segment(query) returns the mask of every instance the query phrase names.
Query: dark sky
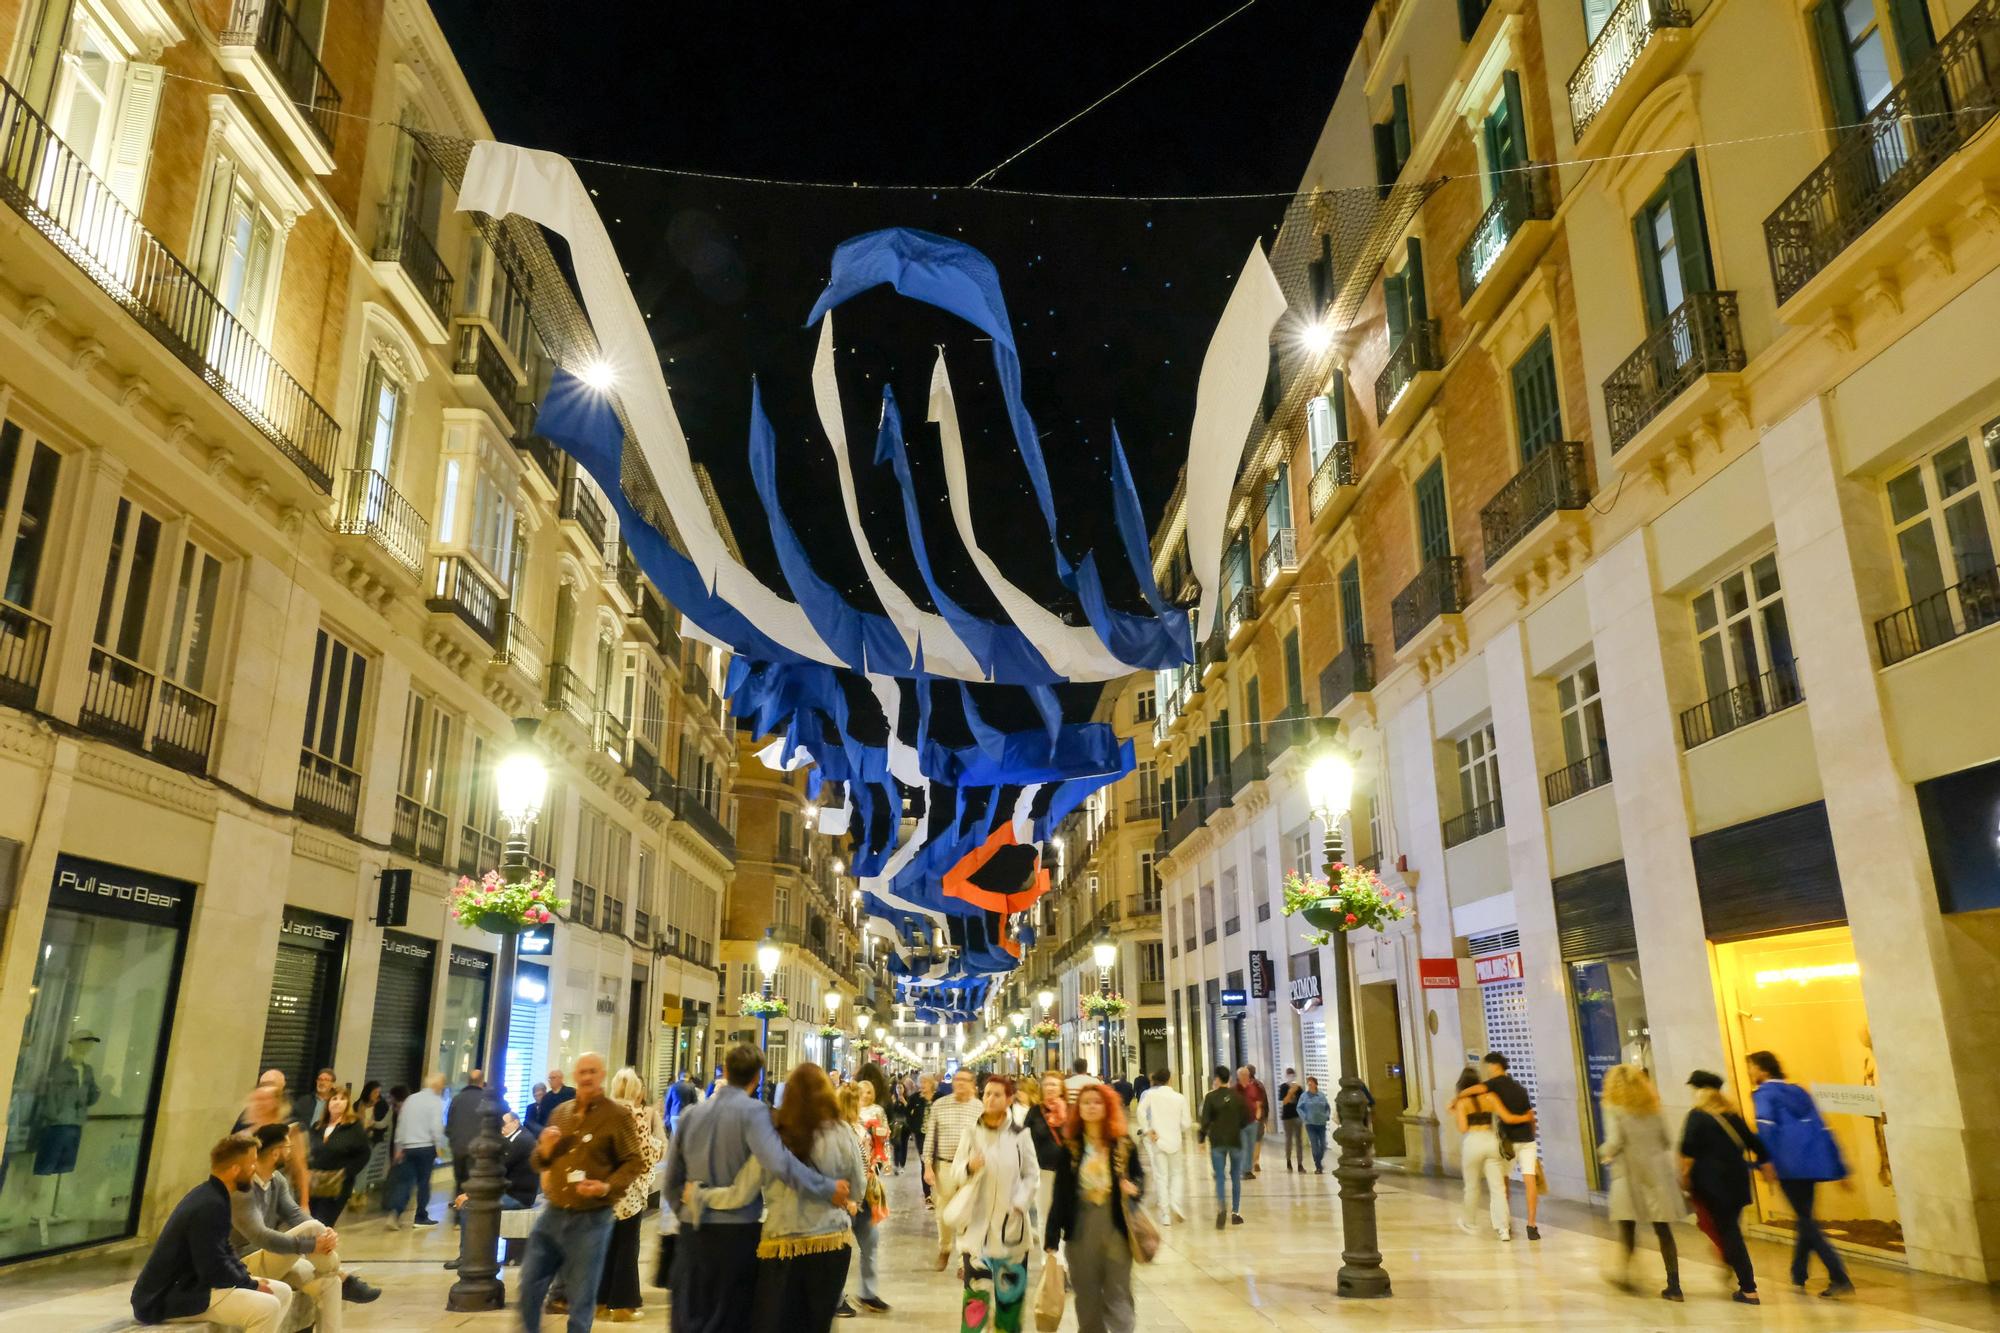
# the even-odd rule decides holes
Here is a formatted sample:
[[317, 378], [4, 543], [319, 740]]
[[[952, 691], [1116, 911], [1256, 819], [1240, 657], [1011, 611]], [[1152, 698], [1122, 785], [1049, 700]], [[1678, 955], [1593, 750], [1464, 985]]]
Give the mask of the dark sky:
[[[632, 276], [695, 453], [714, 475], [749, 566], [776, 581], [769, 537], [744, 464], [751, 376], [757, 376], [778, 432], [781, 499], [827, 575], [871, 611], [832, 490], [834, 472], [810, 402], [808, 376], [818, 330], [803, 327], [839, 240], [883, 226], [911, 226], [967, 240], [997, 263], [1022, 355], [1025, 393], [1048, 455], [1067, 550], [1114, 549], [1105, 486], [1110, 424], [1115, 420], [1152, 522], [1184, 457], [1200, 358], [1252, 239], [1270, 238], [1286, 201], [1094, 202], [927, 189], [813, 189], [727, 183], [580, 163]], [[433, 6], [500, 138], [578, 156], [726, 174], [865, 184], [964, 185], [1235, 7], [1236, 0], [1202, 3], [670, 4], [555, 5], [536, 0], [433, 0]], [[1018, 190], [1127, 194], [1290, 193], [1303, 173], [1367, 9], [1359, 0], [1258, 0], [1248, 10], [1000, 173], [990, 184]], [[944, 580], [976, 612], [992, 609], [949, 533], [933, 430], [922, 421], [935, 346], [943, 343], [965, 429], [982, 541], [1020, 583], [1066, 611], [992, 375], [991, 349], [968, 325], [882, 290], [852, 300], [835, 314], [843, 395], [863, 511], [884, 564], [918, 599], [892, 480], [871, 462], [882, 384], [893, 383], [905, 421], [927, 527]], [[1137, 604], [1129, 577], [1111, 583], [1119, 602]]]

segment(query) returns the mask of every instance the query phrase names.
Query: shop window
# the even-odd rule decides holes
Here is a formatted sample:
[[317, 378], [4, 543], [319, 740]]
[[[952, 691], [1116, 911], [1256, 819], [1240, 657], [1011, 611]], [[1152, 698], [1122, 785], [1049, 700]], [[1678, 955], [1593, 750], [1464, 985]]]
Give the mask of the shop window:
[[1490, 722], [1455, 742], [1461, 806], [1461, 812], [1468, 812], [1482, 808], [1499, 800], [1500, 792], [1494, 729]]
[[1572, 765], [1604, 751], [1606, 743], [1597, 669], [1593, 660], [1557, 681], [1557, 696], [1560, 724], [1566, 761]]
[[1994, 576], [1996, 536], [2000, 536], [2000, 418], [1972, 437], [1961, 437], [1888, 479], [1886, 497], [1907, 602], [1915, 606], [1937, 597], [1949, 586], [1959, 585], [1966, 619], [1983, 625], [2000, 614]]
[[1773, 674], [1773, 700], [1796, 692], [1794, 662], [1775, 553], [1768, 553], [1694, 597], [1692, 604], [1697, 647], [1707, 697], [1713, 699], [1735, 689], [1759, 690], [1766, 673]]

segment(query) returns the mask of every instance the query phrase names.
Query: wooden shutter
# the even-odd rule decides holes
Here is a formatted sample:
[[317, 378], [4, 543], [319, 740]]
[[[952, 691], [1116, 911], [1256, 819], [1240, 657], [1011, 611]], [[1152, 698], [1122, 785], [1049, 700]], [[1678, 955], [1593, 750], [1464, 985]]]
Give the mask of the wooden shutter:
[[1348, 416], [1346, 375], [1344, 370], [1335, 370], [1328, 392], [1333, 407], [1335, 427], [1335, 440], [1345, 441], [1351, 438], [1348, 429]]
[[1583, 0], [1583, 6], [1587, 41], [1594, 43], [1617, 6], [1619, 0]]
[[1667, 309], [1661, 275], [1661, 263], [1653, 232], [1653, 215], [1659, 204], [1657, 197], [1648, 202], [1633, 219], [1635, 255], [1640, 277], [1647, 328], [1652, 330], [1664, 323], [1671, 312]]
[[1262, 727], [1260, 685], [1259, 678], [1253, 677], [1246, 683], [1244, 695], [1246, 734], [1249, 742], [1253, 743], [1262, 739]]
[[1405, 293], [1406, 282], [1404, 273], [1397, 273], [1384, 278], [1384, 303], [1389, 345], [1392, 349], [1401, 343], [1406, 331], [1408, 311]]
[[1708, 245], [1697, 166], [1691, 151], [1669, 170], [1666, 189], [1673, 220], [1677, 252], [1685, 292], [1691, 296], [1696, 293], [1714, 291], [1715, 283]]
[[1925, 0], [1888, 0], [1890, 20], [1901, 61], [1901, 73], [1905, 76], [1930, 54], [1935, 45], [1935, 36]]
[[200, 238], [196, 256], [197, 279], [214, 294], [221, 269], [221, 258], [230, 226], [231, 203], [234, 191], [235, 165], [225, 156], [218, 154], [214, 160], [203, 211]]
[[1853, 126], [1861, 117], [1858, 82], [1852, 66], [1844, 25], [1838, 10], [1838, 0], [1823, 0], [1809, 14], [1836, 126]]
[[1547, 445], [1564, 438], [1550, 334], [1545, 329], [1511, 370], [1522, 463], [1524, 467]]
[[1299, 631], [1295, 628], [1287, 632], [1283, 640], [1283, 655], [1287, 709], [1295, 715], [1303, 709], [1303, 686]]
[[1414, 487], [1417, 511], [1420, 561], [1425, 564], [1451, 553], [1449, 523], [1441, 460], [1433, 462], [1419, 478]]
[[1395, 158], [1398, 174], [1407, 162], [1412, 152], [1412, 138], [1407, 89], [1405, 85], [1399, 84], [1392, 87], [1392, 117], [1391, 124], [1394, 138]]
[[1379, 196], [1386, 197], [1397, 179], [1398, 167], [1395, 157], [1394, 131], [1391, 124], [1383, 123], [1372, 126]]
[[106, 178], [113, 192], [135, 215], [142, 209], [148, 165], [163, 83], [163, 73], [159, 65], [134, 63], [124, 66], [116, 123]]
[[1524, 166], [1531, 160], [1527, 141], [1527, 122], [1519, 77], [1515, 70], [1508, 69], [1503, 72], [1503, 95], [1509, 131], [1507, 138], [1508, 161], [1504, 164], [1511, 167]]
[[1269, 484], [1266, 494], [1266, 535], [1268, 541], [1280, 530], [1291, 526], [1291, 521], [1288, 466], [1281, 462], [1277, 467], [1273, 481]]
[[1404, 295], [1407, 306], [1409, 323], [1413, 326], [1422, 322], [1428, 318], [1421, 240], [1413, 236], [1406, 241], [1407, 262], [1404, 272]]
[[1267, 373], [1261, 405], [1263, 418], [1267, 422], [1276, 414], [1281, 400], [1282, 390], [1282, 376], [1279, 351], [1276, 344], [1271, 344], [1268, 350]]
[[1349, 561], [1338, 576], [1338, 589], [1342, 627], [1342, 639], [1346, 648], [1352, 649], [1365, 641], [1358, 558]]

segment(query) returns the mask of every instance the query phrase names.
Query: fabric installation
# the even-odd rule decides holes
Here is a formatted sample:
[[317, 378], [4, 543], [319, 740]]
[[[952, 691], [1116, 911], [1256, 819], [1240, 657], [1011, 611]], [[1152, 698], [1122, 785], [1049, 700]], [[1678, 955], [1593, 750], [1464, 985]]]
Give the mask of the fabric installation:
[[[1169, 604], [1155, 583], [1141, 504], [1116, 431], [1104, 496], [1118, 550], [1067, 550], [1041, 441], [1022, 390], [1021, 354], [995, 266], [972, 245], [906, 227], [872, 231], [840, 243], [805, 325], [819, 328], [810, 386], [854, 557], [866, 573], [865, 599], [841, 590], [780, 498], [780, 467], [788, 465], [758, 383], [752, 381], [746, 461], [784, 586], [777, 588], [740, 562], [708, 506], [641, 312], [607, 230], [570, 162], [549, 153], [484, 142], [473, 146], [459, 198], [460, 209], [528, 219], [564, 239], [586, 313], [615, 384], [615, 397], [559, 370], [542, 403], [536, 431], [569, 454], [606, 495], [626, 547], [696, 634], [732, 652], [725, 690], [739, 724], [770, 740], [757, 757], [775, 770], [803, 770], [828, 832], [845, 832], [872, 934], [887, 941], [902, 996], [926, 1022], [975, 1017], [994, 975], [1013, 969], [1033, 937], [1025, 916], [1050, 886], [1038, 847], [1088, 795], [1132, 770], [1133, 749], [1106, 724], [1077, 718], [1069, 688], [1193, 661], [1189, 610]], [[998, 523], [974, 482], [950, 368], [940, 347], [914, 441], [892, 387], [881, 385], [871, 462], [894, 480], [903, 545], [869, 529], [859, 502], [833, 329], [838, 308], [880, 287], [966, 322], [989, 344], [1010, 441], [1027, 481], [1027, 500]], [[1190, 444], [1189, 481], [1233, 470], [1265, 376], [1266, 345], [1285, 304], [1260, 246], [1254, 247], [1203, 365]], [[1191, 505], [1188, 531], [1204, 590], [1216, 587], [1222, 514]], [[1060, 612], [1021, 585], [1006, 566], [1035, 547], [1068, 595]], [[941, 464], [951, 532], [926, 522], [912, 449]], [[664, 508], [640, 512], [623, 486], [628, 449], [645, 464]], [[945, 568], [976, 571], [976, 598], [941, 573]], [[1227, 500], [1228, 478], [1202, 495]]]

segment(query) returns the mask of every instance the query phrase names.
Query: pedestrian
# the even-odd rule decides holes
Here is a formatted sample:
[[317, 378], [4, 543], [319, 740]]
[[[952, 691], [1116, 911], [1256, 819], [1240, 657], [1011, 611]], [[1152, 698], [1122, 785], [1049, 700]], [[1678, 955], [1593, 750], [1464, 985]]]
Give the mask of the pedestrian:
[[1757, 1130], [1772, 1158], [1764, 1169], [1766, 1177], [1777, 1184], [1796, 1217], [1791, 1279], [1794, 1286], [1803, 1289], [1808, 1279], [1810, 1258], [1817, 1254], [1828, 1272], [1829, 1284], [1819, 1295], [1832, 1300], [1854, 1291], [1846, 1266], [1815, 1219], [1815, 1194], [1819, 1183], [1846, 1179], [1849, 1173], [1838, 1145], [1809, 1091], [1786, 1079], [1776, 1054], [1759, 1050], [1747, 1056]]
[[[308, 1294], [315, 1308], [317, 1333], [341, 1333], [343, 1309], [343, 1281], [337, 1248], [338, 1233], [314, 1220], [299, 1206], [284, 1168], [292, 1140], [290, 1125], [268, 1124], [253, 1132], [258, 1151], [246, 1186], [231, 1195], [231, 1245], [251, 1276], [285, 1283], [292, 1292]], [[349, 1279], [354, 1285], [357, 1303], [375, 1300], [380, 1291], [356, 1279]]]
[[606, 1065], [602, 1056], [589, 1051], [575, 1060], [573, 1094], [556, 1107], [538, 1137], [530, 1162], [541, 1174], [547, 1203], [531, 1230], [520, 1280], [519, 1304], [522, 1326], [529, 1333], [539, 1333], [548, 1288], [559, 1272], [569, 1297], [567, 1326], [571, 1333], [589, 1333], [596, 1311], [589, 1297], [596, 1292], [615, 1219], [613, 1209], [635, 1180], [645, 1177], [645, 1159], [638, 1126], [629, 1110], [605, 1094]]
[[928, 1118], [938, 1090], [936, 1076], [926, 1071], [918, 1080], [915, 1095], [909, 1108], [909, 1135], [915, 1142], [921, 1192], [927, 1208], [932, 1206], [932, 1188], [930, 1172], [926, 1164], [926, 1139]]
[[1681, 1186], [1693, 1199], [1724, 1259], [1736, 1275], [1738, 1287], [1732, 1298], [1739, 1303], [1760, 1304], [1752, 1262], [1741, 1231], [1740, 1212], [1752, 1201], [1751, 1171], [1771, 1159], [1765, 1143], [1745, 1121], [1734, 1101], [1723, 1090], [1723, 1079], [1712, 1071], [1698, 1070], [1689, 1076], [1688, 1086], [1695, 1089], [1695, 1103], [1684, 1124], [1679, 1149]]
[[953, 1074], [948, 1095], [933, 1102], [929, 1112], [924, 1149], [924, 1173], [936, 1211], [938, 1246], [935, 1269], [942, 1272], [951, 1263], [955, 1233], [945, 1217], [945, 1211], [958, 1182], [949, 1168], [967, 1128], [981, 1113], [981, 1103], [975, 1094], [975, 1080], [972, 1071], [962, 1068]]
[[341, 1087], [334, 1070], [330, 1068], [322, 1068], [316, 1073], [314, 1091], [301, 1097], [295, 1105], [294, 1120], [307, 1127], [318, 1124], [325, 1112], [326, 1105], [335, 1091]]
[[[856, 1302], [873, 1313], [887, 1313], [891, 1307], [878, 1296], [877, 1281], [880, 1226], [888, 1219], [886, 1196], [880, 1183], [884, 1140], [875, 1135], [874, 1126], [885, 1121], [887, 1117], [867, 1115], [881, 1110], [872, 1104], [872, 1086], [863, 1079], [840, 1086], [836, 1096], [842, 1119], [855, 1134], [862, 1154], [866, 1185], [859, 1210], [851, 1216], [855, 1242], [852, 1275], [858, 1287]], [[835, 1314], [841, 1317], [852, 1317], [856, 1311], [843, 1295]]]
[[136, 1321], [145, 1324], [202, 1320], [223, 1328], [246, 1329], [254, 1333], [279, 1333], [293, 1296], [285, 1282], [253, 1277], [231, 1246], [232, 1200], [249, 1187], [258, 1154], [256, 1139], [241, 1133], [226, 1136], [209, 1150], [210, 1174], [179, 1201], [160, 1229], [131, 1291], [130, 1303]]
[[1243, 1175], [1250, 1180], [1258, 1177], [1261, 1162], [1261, 1147], [1266, 1125], [1270, 1115], [1269, 1094], [1256, 1076], [1255, 1066], [1246, 1064], [1237, 1073], [1237, 1088], [1249, 1111], [1249, 1119], [1245, 1127], [1247, 1160]]
[[637, 1318], [644, 1303], [638, 1271], [643, 1219], [656, 1168], [664, 1156], [667, 1142], [649, 1105], [643, 1078], [628, 1066], [612, 1077], [608, 1096], [629, 1113], [634, 1125], [644, 1166], [612, 1206], [614, 1220], [595, 1294], [595, 1308], [612, 1322], [628, 1322]]
[[1327, 1127], [1331, 1118], [1331, 1107], [1328, 1099], [1321, 1090], [1316, 1077], [1308, 1075], [1305, 1080], [1305, 1089], [1298, 1097], [1298, 1116], [1310, 1148], [1315, 1174], [1324, 1174], [1323, 1163], [1327, 1142]]
[[[1197, 1137], [1208, 1144], [1217, 1209], [1215, 1228], [1221, 1230], [1230, 1223], [1242, 1225], [1244, 1220], [1240, 1212], [1242, 1183], [1250, 1153], [1251, 1111], [1239, 1088], [1231, 1083], [1228, 1067], [1218, 1065], [1213, 1072], [1211, 1088], [1202, 1102], [1197, 1119]], [[1230, 1189], [1225, 1201], [1225, 1179]]]
[[976, 1333], [991, 1326], [998, 1333], [1012, 1333], [1020, 1328], [1021, 1308], [1027, 1295], [1027, 1261], [1035, 1240], [1028, 1220], [1035, 1201], [1038, 1171], [1031, 1135], [1013, 1119], [1008, 1106], [1013, 1096], [1010, 1080], [997, 1075], [989, 1079], [973, 1119], [963, 1129], [946, 1171], [955, 1185], [939, 1214], [952, 1227], [954, 1251], [960, 1259], [962, 1283], [961, 1313], [963, 1333]]
[[734, 1300], [750, 1299], [749, 1333], [828, 1333], [840, 1301], [854, 1238], [851, 1219], [859, 1210], [866, 1186], [864, 1162], [855, 1130], [843, 1121], [830, 1080], [818, 1064], [807, 1062], [796, 1065], [786, 1080], [785, 1094], [769, 1120], [787, 1154], [848, 1185], [847, 1195], [831, 1201], [793, 1188], [786, 1178], [794, 1172], [770, 1172], [759, 1156], [747, 1159], [729, 1184], [698, 1188], [694, 1177], [682, 1189], [683, 1200], [693, 1211], [687, 1222], [700, 1234], [705, 1208], [737, 1209], [764, 1201], [765, 1216], [757, 1246], [753, 1293], [735, 1291]]
[[1529, 1241], [1539, 1241], [1538, 1202], [1541, 1184], [1536, 1133], [1536, 1119], [1531, 1099], [1525, 1088], [1508, 1073], [1509, 1061], [1503, 1053], [1491, 1051], [1482, 1058], [1483, 1090], [1492, 1094], [1499, 1104], [1494, 1109], [1496, 1128], [1503, 1145], [1503, 1157], [1509, 1157], [1523, 1182], [1526, 1200], [1526, 1234]]
[[701, 1100], [701, 1092], [694, 1080], [691, 1069], [683, 1067], [679, 1077], [668, 1090], [663, 1100], [663, 1127], [669, 1137], [674, 1133], [681, 1117]]
[[1287, 1068], [1277, 1090], [1277, 1103], [1280, 1126], [1283, 1132], [1287, 1171], [1304, 1170], [1306, 1156], [1303, 1138], [1303, 1126], [1297, 1104], [1304, 1091], [1294, 1069]]
[[350, 1104], [347, 1089], [335, 1089], [326, 1101], [323, 1113], [308, 1135], [308, 1178], [311, 1195], [308, 1205], [311, 1216], [325, 1227], [334, 1227], [371, 1157], [371, 1146], [358, 1114]]
[[552, 1122], [554, 1110], [563, 1103], [574, 1098], [577, 1094], [575, 1089], [566, 1085], [563, 1071], [558, 1068], [549, 1071], [547, 1075], [547, 1090], [538, 1096], [536, 1107], [536, 1118], [543, 1128]]
[[388, 1194], [388, 1230], [400, 1229], [402, 1208], [415, 1192], [414, 1225], [421, 1227], [436, 1224], [429, 1214], [433, 1174], [439, 1151], [448, 1146], [445, 1123], [443, 1094], [446, 1079], [442, 1073], [432, 1073], [419, 1090], [409, 1095], [397, 1114], [393, 1140], [393, 1169]]
[[445, 1116], [445, 1133], [450, 1150], [454, 1197], [463, 1193], [471, 1164], [471, 1144], [481, 1131], [487, 1100], [483, 1071], [475, 1068], [468, 1072], [466, 1084], [455, 1094], [450, 1097]]
[[541, 1100], [548, 1090], [546, 1082], [538, 1081], [532, 1085], [523, 1128], [532, 1134], [538, 1134], [542, 1124], [540, 1118], [540, 1108]]
[[1478, 1197], [1482, 1181], [1486, 1191], [1490, 1224], [1499, 1241], [1511, 1241], [1511, 1225], [1505, 1190], [1505, 1171], [1496, 1123], [1498, 1099], [1485, 1087], [1478, 1072], [1468, 1067], [1460, 1074], [1452, 1107], [1461, 1136], [1461, 1163], [1463, 1199], [1459, 1228], [1469, 1234], [1477, 1234]]
[[1185, 1137], [1190, 1121], [1185, 1097], [1170, 1085], [1170, 1071], [1161, 1068], [1151, 1075], [1147, 1089], [1137, 1101], [1137, 1118], [1151, 1183], [1147, 1196], [1157, 1223], [1163, 1227], [1187, 1220], [1179, 1205], [1185, 1183]]
[[894, 1173], [900, 1176], [907, 1162], [910, 1131], [912, 1089], [909, 1079], [898, 1079], [893, 1085], [887, 1112], [890, 1125]]
[[1061, 1246], [1076, 1300], [1079, 1333], [1131, 1333], [1134, 1323], [1131, 1278], [1133, 1247], [1128, 1209], [1138, 1206], [1146, 1179], [1126, 1130], [1123, 1100], [1101, 1085], [1080, 1090], [1075, 1118], [1066, 1126], [1064, 1152], [1059, 1164], [1052, 1210], [1045, 1228], [1045, 1251], [1052, 1260]]
[[1671, 1224], [1684, 1218], [1687, 1211], [1673, 1164], [1670, 1132], [1662, 1114], [1658, 1092], [1641, 1066], [1619, 1063], [1605, 1071], [1600, 1101], [1604, 1135], [1599, 1158], [1614, 1170], [1608, 1203], [1609, 1218], [1619, 1224], [1624, 1254], [1618, 1284], [1628, 1285], [1631, 1258], [1636, 1246], [1638, 1223], [1650, 1223], [1660, 1247], [1667, 1283], [1662, 1299], [1682, 1302], [1676, 1243]]
[[1129, 1109], [1136, 1095], [1136, 1088], [1122, 1070], [1116, 1078], [1112, 1080], [1109, 1086], [1116, 1092], [1125, 1106]]
[[1049, 1218], [1058, 1161], [1064, 1152], [1062, 1140], [1071, 1112], [1066, 1099], [1066, 1090], [1062, 1077], [1052, 1071], [1042, 1075], [1037, 1083], [1021, 1082], [1022, 1090], [1030, 1090], [1035, 1099], [1023, 1118], [1023, 1125], [1031, 1136], [1038, 1168], [1036, 1207], [1032, 1222], [1038, 1227], [1045, 1225]]
[[[793, 1196], [807, 1196], [806, 1202], [829, 1203], [844, 1209], [853, 1191], [847, 1180], [833, 1181], [795, 1157], [775, 1128], [771, 1109], [751, 1095], [763, 1072], [762, 1055], [755, 1046], [739, 1042], [721, 1058], [718, 1088], [682, 1117], [671, 1144], [663, 1198], [678, 1207], [684, 1200], [686, 1182], [732, 1184], [753, 1156], [764, 1168], [767, 1180], [780, 1179]], [[727, 1209], [705, 1204], [700, 1228], [683, 1224], [674, 1247], [670, 1314], [673, 1333], [743, 1333], [750, 1327], [750, 1297], [757, 1284], [761, 1201], [754, 1195], [743, 1206]], [[692, 1222], [693, 1210], [688, 1209], [681, 1221]]]
[[1090, 1073], [1088, 1061], [1080, 1057], [1072, 1062], [1070, 1075], [1064, 1080], [1068, 1102], [1073, 1108], [1078, 1092], [1082, 1087], [1097, 1083], [1098, 1079]]

